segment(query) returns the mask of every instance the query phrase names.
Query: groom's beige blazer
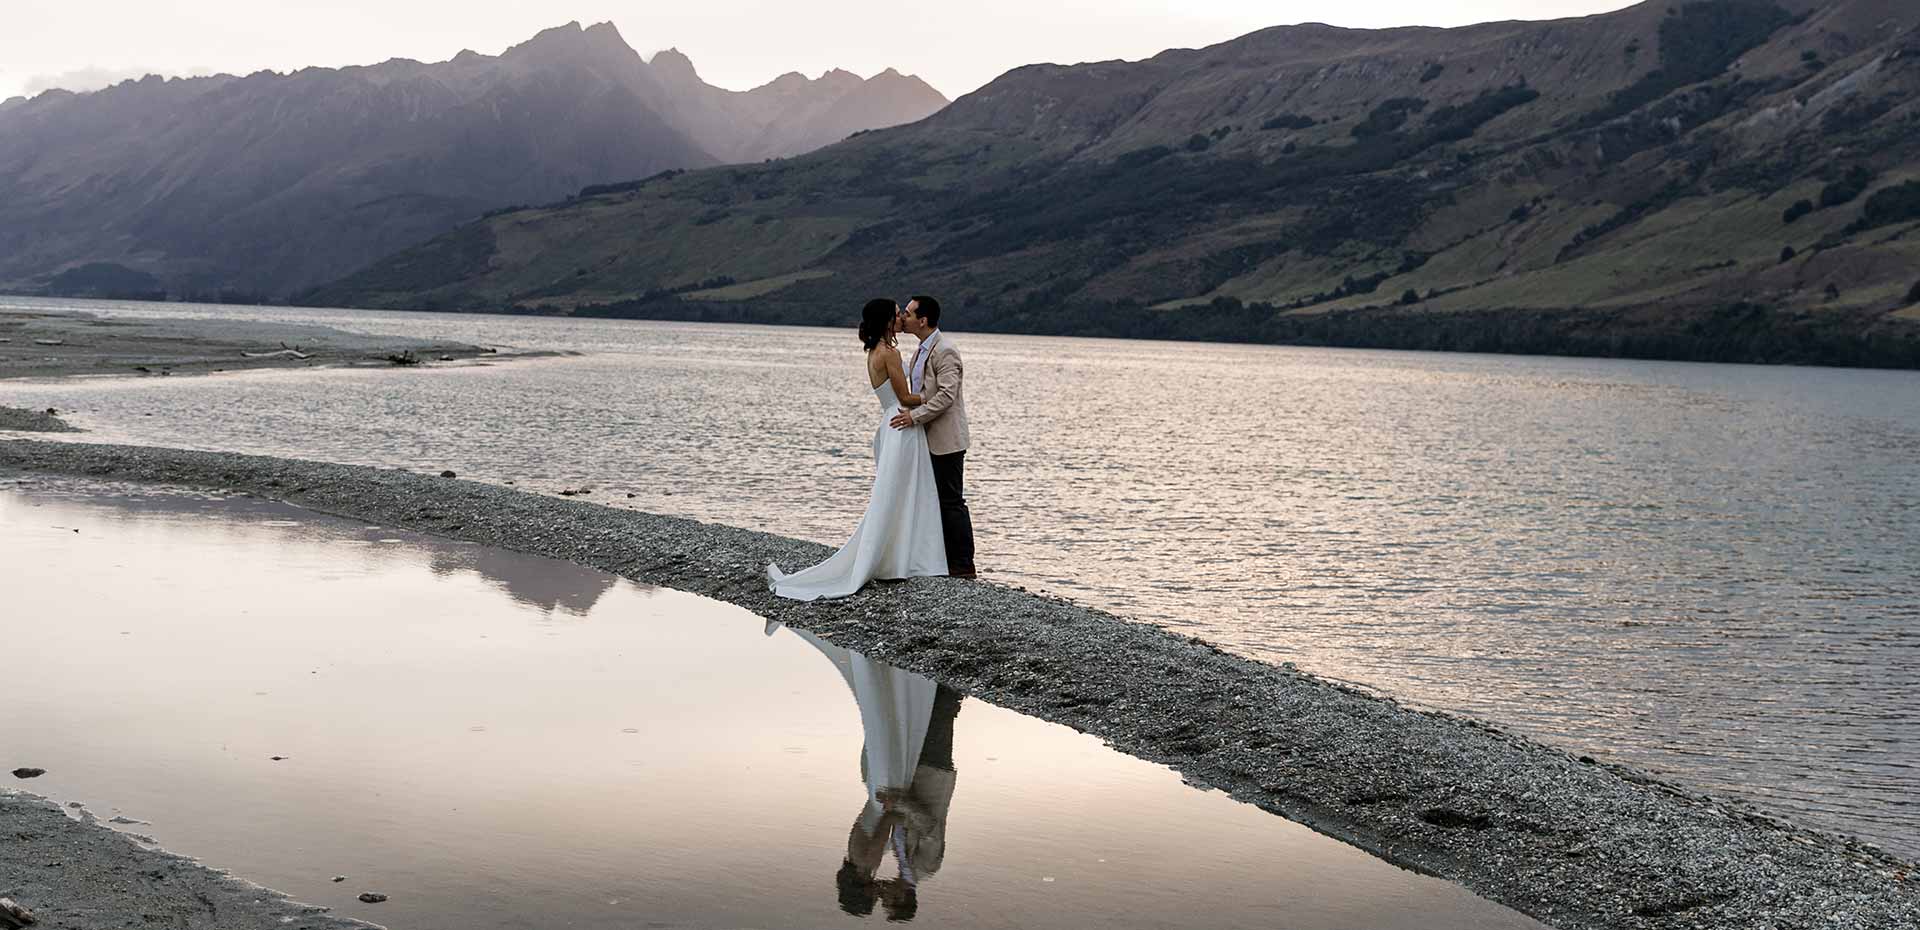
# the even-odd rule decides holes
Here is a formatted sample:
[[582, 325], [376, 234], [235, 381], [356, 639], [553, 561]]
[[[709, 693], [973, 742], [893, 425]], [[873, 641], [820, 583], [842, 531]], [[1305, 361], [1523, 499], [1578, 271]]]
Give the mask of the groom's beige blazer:
[[930, 453], [934, 455], [944, 455], [966, 451], [969, 445], [969, 435], [963, 389], [963, 363], [958, 351], [943, 333], [933, 346], [923, 374], [920, 394], [925, 402], [911, 410], [910, 414], [916, 424], [925, 427]]

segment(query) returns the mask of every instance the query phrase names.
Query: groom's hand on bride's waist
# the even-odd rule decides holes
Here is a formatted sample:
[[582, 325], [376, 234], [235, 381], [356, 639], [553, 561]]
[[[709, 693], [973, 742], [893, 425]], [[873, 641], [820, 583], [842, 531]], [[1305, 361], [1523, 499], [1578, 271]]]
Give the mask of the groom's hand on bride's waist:
[[891, 420], [890, 425], [896, 429], [904, 429], [909, 428], [915, 425], [914, 421], [910, 412], [902, 407]]

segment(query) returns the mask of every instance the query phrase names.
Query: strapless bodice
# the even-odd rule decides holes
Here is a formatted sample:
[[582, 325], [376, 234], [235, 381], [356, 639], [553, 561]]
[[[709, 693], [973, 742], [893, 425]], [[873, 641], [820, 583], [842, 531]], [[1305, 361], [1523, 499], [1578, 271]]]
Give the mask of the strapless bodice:
[[894, 391], [891, 380], [886, 380], [873, 389], [883, 411], [890, 414], [901, 406], [898, 397]]

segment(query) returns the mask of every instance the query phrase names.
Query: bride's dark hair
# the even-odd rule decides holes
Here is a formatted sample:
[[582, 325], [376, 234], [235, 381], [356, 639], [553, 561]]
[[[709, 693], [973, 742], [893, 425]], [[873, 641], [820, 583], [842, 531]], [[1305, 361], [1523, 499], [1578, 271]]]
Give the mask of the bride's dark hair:
[[877, 298], [867, 302], [862, 311], [862, 318], [859, 328], [859, 337], [866, 351], [871, 351], [882, 342], [891, 342], [891, 337], [889, 331], [895, 320], [898, 306], [891, 299]]

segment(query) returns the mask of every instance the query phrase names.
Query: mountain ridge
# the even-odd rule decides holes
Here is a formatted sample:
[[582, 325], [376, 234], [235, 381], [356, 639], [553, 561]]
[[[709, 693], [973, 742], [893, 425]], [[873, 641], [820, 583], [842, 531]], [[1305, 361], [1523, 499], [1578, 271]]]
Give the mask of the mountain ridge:
[[[334, 278], [494, 209], [562, 198], [590, 185], [728, 161], [713, 150], [767, 157], [806, 150], [886, 120], [911, 121], [946, 104], [938, 93], [902, 96], [854, 77], [853, 86], [808, 81], [785, 88], [782, 98], [801, 113], [783, 120], [778, 108], [744, 106], [760, 97], [720, 98], [716, 87], [669, 87], [609, 22], [584, 27], [576, 22], [544, 30], [492, 57], [465, 50], [440, 63], [396, 58], [374, 64], [170, 79], [152, 75], [83, 94], [56, 90], [0, 104], [0, 288], [42, 293], [277, 298]], [[830, 112], [834, 104], [863, 93], [873, 101], [850, 130]], [[711, 106], [727, 107], [723, 121], [708, 120]]]
[[377, 306], [810, 323], [839, 323], [864, 294], [912, 290], [946, 295], [957, 326], [1012, 331], [1785, 361], [1920, 365], [1912, 289], [1919, 267], [1920, 119], [1920, 10], [1891, 0], [1651, 2], [1592, 17], [1441, 29], [1345, 30], [1317, 25], [1274, 27], [1201, 49], [1171, 50], [1138, 62], [1022, 66], [921, 122], [866, 133], [804, 157], [635, 182], [594, 197], [501, 215], [305, 295], [307, 301]]

